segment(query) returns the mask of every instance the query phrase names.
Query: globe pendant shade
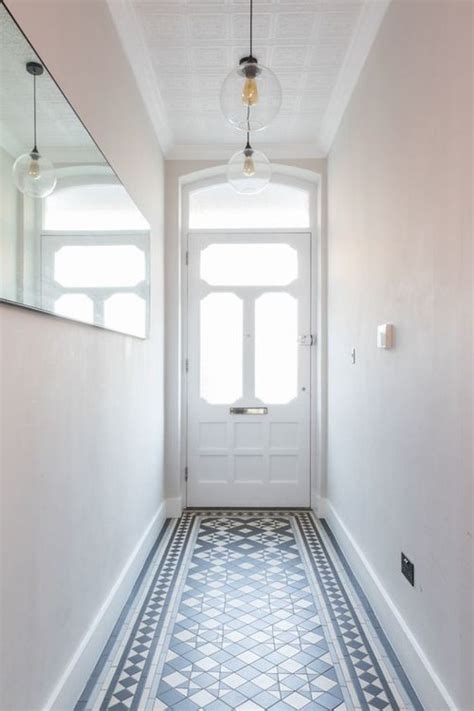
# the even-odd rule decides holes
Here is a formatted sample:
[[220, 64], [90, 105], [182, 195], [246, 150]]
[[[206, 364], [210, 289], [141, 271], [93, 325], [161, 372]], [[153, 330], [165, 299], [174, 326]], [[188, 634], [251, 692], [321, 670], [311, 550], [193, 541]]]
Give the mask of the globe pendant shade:
[[243, 131], [252, 132], [265, 129], [278, 113], [281, 106], [282, 95], [280, 84], [275, 74], [268, 68], [253, 61], [240, 64], [229, 73], [222, 86], [220, 98], [222, 112], [231, 125]]
[[35, 198], [43, 198], [51, 194], [56, 186], [57, 180], [55, 170], [53, 164], [46, 158], [39, 155], [38, 153], [32, 152], [18, 157], [14, 163], [12, 171], [15, 184], [19, 191], [26, 195]]
[[228, 163], [227, 168], [227, 177], [229, 182], [238, 193], [245, 194], [255, 194], [261, 192], [270, 181], [272, 172], [271, 163], [262, 151], [245, 149], [234, 154]]

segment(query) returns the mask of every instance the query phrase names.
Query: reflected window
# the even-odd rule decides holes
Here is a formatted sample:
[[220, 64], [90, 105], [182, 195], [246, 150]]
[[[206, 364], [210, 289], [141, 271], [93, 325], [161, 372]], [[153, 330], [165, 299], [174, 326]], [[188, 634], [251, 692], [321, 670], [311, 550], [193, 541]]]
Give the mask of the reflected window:
[[201, 328], [200, 345], [200, 393], [202, 398], [212, 404], [224, 404], [233, 403], [242, 396], [243, 378], [243, 301], [233, 293], [212, 293], [202, 299], [200, 307]]
[[210, 285], [223, 286], [281, 286], [288, 285], [297, 278], [298, 274], [297, 254], [296, 250], [286, 244], [267, 244], [263, 243], [255, 244], [227, 244], [213, 244], [204, 249], [201, 253], [200, 270], [200, 277]]
[[94, 184], [89, 180], [87, 184], [64, 187], [58, 187], [44, 202], [43, 230], [48, 231], [102, 231], [143, 230], [149, 228], [148, 224], [131, 199], [123, 186], [119, 184], [98, 183]]
[[92, 300], [87, 296], [83, 294], [65, 294], [57, 299], [54, 304], [54, 311], [56, 314], [81, 321], [93, 323], [94, 317], [94, 305]]
[[262, 192], [255, 195], [240, 195], [226, 182], [205, 187], [191, 192], [189, 196], [189, 229], [256, 229], [260, 228], [305, 229], [310, 227], [310, 193], [303, 188], [272, 182]]
[[54, 278], [61, 285], [67, 287], [100, 287], [135, 286], [146, 278], [144, 252], [133, 245], [75, 245], [62, 247], [55, 253], [54, 262]]

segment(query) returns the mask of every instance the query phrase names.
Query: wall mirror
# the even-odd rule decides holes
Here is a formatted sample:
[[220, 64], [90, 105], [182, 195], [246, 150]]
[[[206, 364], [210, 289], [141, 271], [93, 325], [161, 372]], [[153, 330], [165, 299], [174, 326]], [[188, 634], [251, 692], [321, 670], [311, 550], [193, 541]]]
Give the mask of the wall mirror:
[[149, 334], [150, 283], [149, 252], [150, 228], [86, 129], [5, 7], [2, 3], [0, 9], [0, 301], [23, 306], [143, 338]]

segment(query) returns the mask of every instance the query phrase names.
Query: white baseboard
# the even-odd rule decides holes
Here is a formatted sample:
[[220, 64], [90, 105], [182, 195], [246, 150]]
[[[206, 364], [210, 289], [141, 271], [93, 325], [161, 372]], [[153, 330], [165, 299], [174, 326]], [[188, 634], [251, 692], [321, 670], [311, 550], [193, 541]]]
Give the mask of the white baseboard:
[[317, 518], [325, 518], [326, 514], [326, 499], [318, 495], [316, 495], [312, 507], [313, 512]]
[[67, 665], [42, 711], [69, 711], [73, 709], [83, 690], [106, 643], [149, 553], [166, 519], [166, 502], [162, 502], [128, 559], [126, 563], [73, 656]]
[[183, 508], [182, 505], [182, 497], [177, 497], [175, 498], [170, 498], [166, 499], [166, 518], [178, 518], [181, 516]]
[[415, 690], [423, 706], [431, 711], [451, 710], [456, 711], [456, 705], [421, 647], [379, 578], [350, 532], [328, 499], [322, 506], [325, 511], [325, 517], [352, 569], [362, 587]]

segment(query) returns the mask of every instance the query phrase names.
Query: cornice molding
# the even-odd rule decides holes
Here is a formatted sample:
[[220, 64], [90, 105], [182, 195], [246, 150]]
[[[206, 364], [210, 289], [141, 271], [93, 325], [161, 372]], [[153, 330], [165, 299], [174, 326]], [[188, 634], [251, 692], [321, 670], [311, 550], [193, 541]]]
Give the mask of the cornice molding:
[[365, 0], [354, 35], [341, 68], [336, 85], [332, 93], [322, 124], [320, 139], [321, 146], [326, 155], [330, 150], [354, 90], [378, 32], [383, 19], [390, 4], [391, 0]]
[[124, 50], [134, 75], [138, 87], [164, 155], [168, 152], [173, 144], [173, 136], [165, 105], [158, 87], [152, 63], [141, 25], [138, 20], [131, 0], [106, 0], [111, 15]]
[[[129, 62], [164, 156], [171, 160], [223, 160], [239, 149], [237, 144], [212, 145], [190, 144], [175, 144], [171, 126], [163, 99], [159, 90], [151, 58], [141, 26], [136, 15], [132, 0], [106, 0], [110, 12], [126, 55]], [[321, 131], [314, 144], [261, 144], [261, 148], [271, 158], [299, 159], [304, 158], [321, 158], [327, 156], [335, 137], [383, 19], [392, 0], [364, 0], [357, 26], [329, 102], [323, 121]]]

